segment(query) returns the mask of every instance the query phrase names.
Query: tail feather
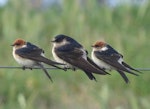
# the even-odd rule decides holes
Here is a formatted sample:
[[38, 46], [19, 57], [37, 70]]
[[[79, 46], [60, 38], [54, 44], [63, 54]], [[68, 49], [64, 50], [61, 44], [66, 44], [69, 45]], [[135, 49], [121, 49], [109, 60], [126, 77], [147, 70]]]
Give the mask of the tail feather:
[[93, 74], [91, 72], [83, 70], [89, 78], [90, 80], [94, 80], [97, 81]]
[[44, 72], [51, 81], [52, 83], [53, 81], [51, 77], [47, 71], [42, 64], [38, 63], [40, 64], [38, 64], [39, 66]]
[[[120, 66], [115, 68], [117, 69], [116, 70], [120, 69], [118, 70], [123, 71], [124, 71], [131, 74], [138, 76], [138, 74], [137, 74], [127, 67], [120, 64]], [[122, 62], [122, 64], [123, 64], [123, 63]]]
[[122, 62], [123, 65], [128, 68], [137, 72], [141, 73], [143, 72], [140, 72], [140, 71], [133, 68], [124, 62]]
[[117, 70], [122, 77], [126, 83], [129, 83], [129, 80], [123, 71]]
[[121, 70], [131, 74], [138, 76], [139, 76], [139, 75], [127, 69], [125, 70]]

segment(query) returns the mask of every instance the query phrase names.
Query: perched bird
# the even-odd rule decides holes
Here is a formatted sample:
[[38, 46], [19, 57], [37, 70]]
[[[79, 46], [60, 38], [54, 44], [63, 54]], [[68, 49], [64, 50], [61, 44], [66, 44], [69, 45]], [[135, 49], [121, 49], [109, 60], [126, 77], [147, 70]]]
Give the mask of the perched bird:
[[[84, 71], [89, 78], [89, 79], [93, 80], [97, 80], [96, 79], [92, 73], [95, 73], [103, 75], [109, 74], [108, 73], [98, 67], [96, 67], [97, 65], [89, 58], [87, 57], [87, 53], [86, 51], [81, 44], [80, 44], [72, 38], [68, 36], [61, 34], [59, 35], [57, 35], [54, 39], [53, 41], [52, 39], [53, 44], [52, 53], [55, 60], [60, 63], [64, 63], [65, 64], [64, 66], [63, 64], [64, 68], [68, 69], [69, 68], [75, 70], [78, 68]], [[95, 64], [96, 66], [94, 66]]]
[[25, 69], [28, 68], [32, 69], [35, 66], [37, 66], [41, 68], [52, 82], [52, 79], [50, 75], [49, 75], [47, 71], [44, 67], [42, 63], [44, 63], [50, 65], [59, 69], [62, 69], [59, 67], [55, 65], [63, 65], [65, 64], [58, 63], [48, 59], [44, 57], [44, 51], [40, 48], [34, 45], [29, 42], [27, 42], [22, 39], [16, 39], [12, 45], [13, 47], [13, 53], [12, 51], [14, 59], [21, 65], [24, 66], [21, 68]]
[[139, 75], [134, 72], [141, 72], [133, 68], [124, 62], [123, 57], [124, 56], [119, 53], [108, 44], [104, 42], [100, 41], [97, 41], [93, 46], [92, 44], [93, 49], [91, 55], [93, 61], [101, 68], [105, 70], [110, 70], [114, 69], [114, 70], [118, 71], [125, 81], [127, 84], [129, 81], [127, 77], [124, 72], [127, 72], [134, 75]]

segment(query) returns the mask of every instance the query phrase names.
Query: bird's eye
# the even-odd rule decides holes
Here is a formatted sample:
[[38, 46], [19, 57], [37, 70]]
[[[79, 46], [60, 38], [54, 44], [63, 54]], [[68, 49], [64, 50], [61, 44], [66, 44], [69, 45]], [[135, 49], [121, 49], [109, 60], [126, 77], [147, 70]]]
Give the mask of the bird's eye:
[[60, 39], [56, 39], [55, 42], [60, 42]]
[[62, 42], [63, 40], [63, 38], [59, 38], [54, 41], [58, 42]]
[[100, 47], [97, 45], [95, 45], [95, 47]]
[[65, 39], [67, 38], [67, 36], [60, 34], [59, 36], [58, 34], [55, 38], [54, 42], [60, 43], [61, 42]]
[[14, 44], [18, 46], [21, 44], [19, 43]]

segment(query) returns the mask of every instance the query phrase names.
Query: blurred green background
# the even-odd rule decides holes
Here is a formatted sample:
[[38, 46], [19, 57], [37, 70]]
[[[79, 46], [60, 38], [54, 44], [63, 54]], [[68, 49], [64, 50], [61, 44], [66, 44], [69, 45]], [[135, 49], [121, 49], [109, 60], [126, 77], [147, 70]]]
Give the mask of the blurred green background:
[[[39, 46], [45, 50], [46, 57], [52, 59], [51, 47], [52, 45], [50, 42], [55, 35], [60, 34], [65, 34], [72, 37], [82, 44], [89, 52], [89, 56], [92, 49], [91, 46], [96, 40], [104, 40], [107, 42], [124, 55], [124, 60], [132, 66], [136, 68], [149, 68], [150, 66], [150, 24], [150, 3], [146, 3], [141, 5], [132, 5], [128, 4], [115, 6], [109, 6], [96, 1], [96, 0], [78, 0], [64, 0], [57, 4], [58, 3], [48, 6], [41, 6], [41, 0], [10, 0], [6, 5], [0, 8], [0, 66], [19, 66], [12, 57], [12, 47], [10, 46], [16, 38], [22, 38]], [[111, 76], [107, 76], [95, 75], [98, 82], [90, 81], [86, 75], [82, 71], [78, 70], [75, 72], [71, 71], [49, 70], [49, 72], [52, 77], [54, 82], [52, 84], [41, 70], [26, 70], [24, 71], [20, 69], [0, 69], [0, 109], [150, 109], [150, 71], [144, 72], [137, 77], [129, 74], [126, 75], [129, 77], [130, 83], [127, 85], [116, 71], [112, 71]]]

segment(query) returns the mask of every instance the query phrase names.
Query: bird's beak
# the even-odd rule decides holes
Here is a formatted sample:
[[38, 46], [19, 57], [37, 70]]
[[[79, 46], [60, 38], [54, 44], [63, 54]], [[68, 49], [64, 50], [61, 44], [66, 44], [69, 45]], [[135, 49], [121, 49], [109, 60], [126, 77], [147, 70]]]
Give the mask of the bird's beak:
[[14, 46], [14, 44], [13, 44], [9, 46]]
[[91, 45], [91, 47], [96, 47], [93, 45]]
[[53, 43], [57, 41], [53, 40], [51, 42]]

